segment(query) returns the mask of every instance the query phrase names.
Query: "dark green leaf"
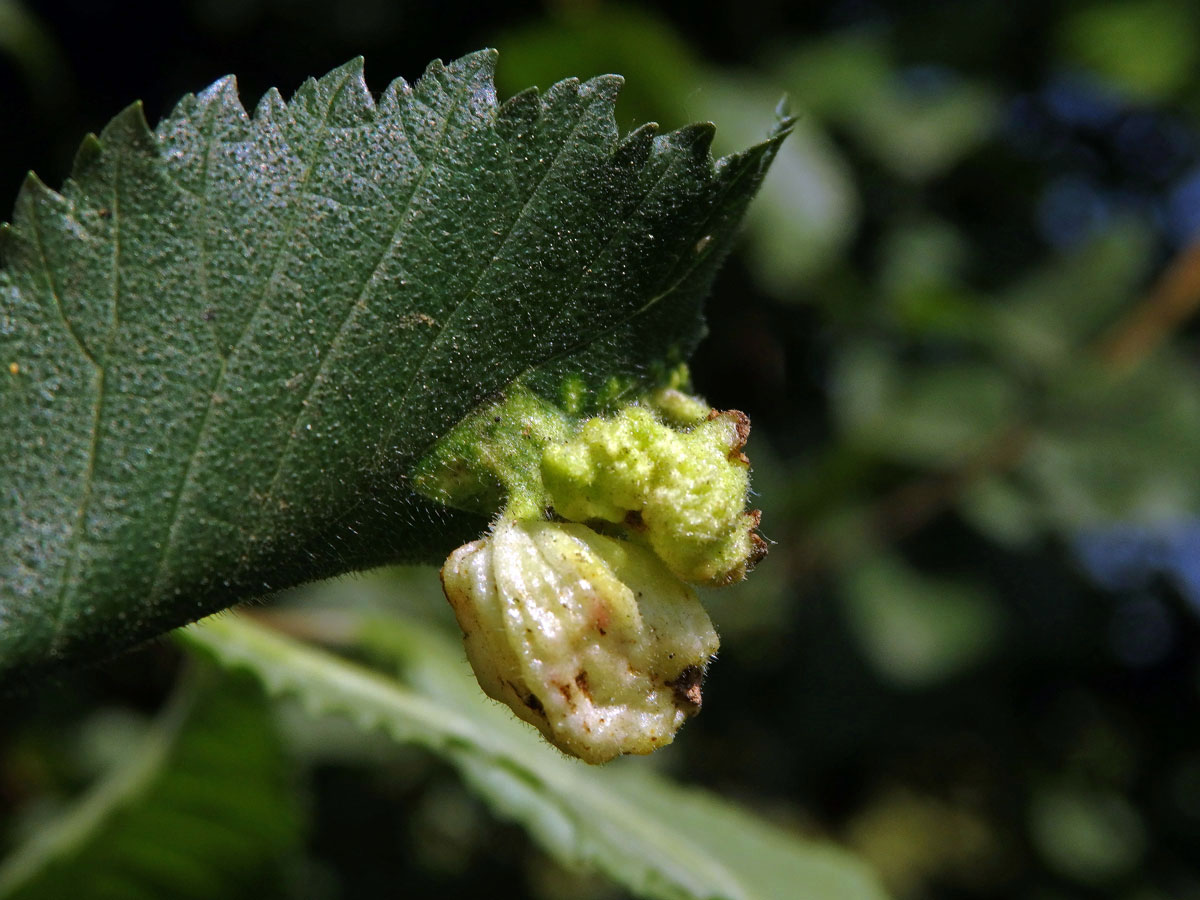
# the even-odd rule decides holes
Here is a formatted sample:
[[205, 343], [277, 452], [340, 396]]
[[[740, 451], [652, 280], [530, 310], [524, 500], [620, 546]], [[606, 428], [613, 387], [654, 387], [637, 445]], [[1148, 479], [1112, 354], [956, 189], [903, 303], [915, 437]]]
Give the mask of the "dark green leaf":
[[708, 154], [712, 125], [695, 125], [657, 138], [650, 126], [619, 137], [612, 112], [621, 79], [609, 76], [525, 92], [498, 106], [492, 82], [493, 52], [480, 52], [446, 66], [436, 61], [414, 86], [397, 80], [373, 100], [356, 61], [302, 87], [287, 104], [272, 90], [249, 117], [230, 78], [184, 100], [153, 133], [134, 105], [81, 147], [72, 177], [58, 195], [30, 176], [0, 248], [0, 574], [0, 680], [30, 675], [52, 663], [102, 656], [242, 599], [310, 579], [397, 560], [434, 561], [482, 529], [484, 520], [445, 510], [413, 492], [406, 477], [429, 446], [466, 415], [519, 380], [551, 397], [568, 375], [594, 386], [614, 376], [648, 383], [658, 363], [687, 355], [702, 333], [700, 302], [786, 126], [765, 143], [715, 164]]

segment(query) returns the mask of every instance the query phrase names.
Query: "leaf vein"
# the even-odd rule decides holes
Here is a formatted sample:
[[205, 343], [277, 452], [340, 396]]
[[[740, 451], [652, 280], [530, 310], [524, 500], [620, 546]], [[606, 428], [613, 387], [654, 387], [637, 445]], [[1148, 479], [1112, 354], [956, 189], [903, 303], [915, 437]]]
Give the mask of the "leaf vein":
[[41, 265], [46, 279], [48, 290], [64, 329], [84, 356], [94, 366], [101, 368], [95, 356], [91, 351], [68, 318], [62, 305], [60, 294], [47, 254], [40, 221], [36, 212], [31, 217], [32, 225]]
[[[254, 323], [265, 305], [290, 236], [298, 223], [300, 203], [296, 202], [291, 206], [289, 219], [285, 227], [280, 229], [270, 274], [264, 278], [263, 287], [239, 334], [212, 385], [206, 410], [177, 488], [175, 502], [167, 530], [167, 536], [155, 567], [155, 573], [145, 602], [150, 601], [159, 589], [169, 557], [177, 539], [181, 511], [184, 506], [184, 496], [189, 492], [195, 460], [203, 446], [217, 401], [230, 368], [229, 364], [253, 329]], [[314, 171], [325, 154], [317, 153], [308, 164], [297, 190], [297, 198], [302, 197]], [[351, 77], [347, 74], [332, 93], [321, 124], [326, 125], [341, 94]]]
[[[52, 656], [58, 652], [60, 640], [72, 605], [70, 586], [79, 561], [79, 552], [94, 491], [94, 485], [103, 427], [103, 414], [108, 386], [107, 368], [102, 366], [98, 368], [96, 392], [87, 464], [84, 475], [83, 490], [73, 526], [57, 597], [47, 652]], [[113, 189], [110, 204], [113, 233], [112, 293], [109, 328], [105, 342], [105, 359], [106, 365], [120, 322], [121, 264], [121, 218], [120, 189], [123, 170], [121, 156], [117, 155], [114, 165]]]
[[[505, 382], [506, 386], [516, 383], [531, 372], [591, 343], [601, 336], [618, 327], [624, 323], [618, 323], [543, 359], [529, 366]], [[605, 257], [619, 237], [623, 236], [638, 204], [632, 202], [630, 211], [606, 241], [587, 267], [582, 271], [569, 299], [574, 299], [582, 286], [587, 270], [594, 266], [595, 262]], [[672, 160], [641, 195], [640, 199], [647, 197], [662, 183], [674, 168], [676, 161]], [[413, 458], [419, 459], [425, 455], [441, 436], [433, 436]], [[493, 394], [473, 406], [470, 412], [474, 412], [491, 402]], [[557, 322], [561, 315], [559, 311], [549, 324]], [[563, 301], [559, 307], [560, 311], [567, 306], [569, 301]]]
[[[565, 150], [573, 141], [580, 126], [587, 116], [587, 108], [580, 113], [569, 135], [559, 147], [552, 162], [541, 175], [506, 231], [491, 259], [481, 270], [469, 290], [465, 292], [445, 320], [418, 363], [400, 400], [398, 418], [403, 420], [412, 391], [433, 355], [462, 309], [471, 305], [479, 296], [475, 294], [480, 284], [501, 257], [516, 227], [522, 221], [550, 175], [557, 168]], [[393, 427], [383, 444], [384, 448], [390, 444], [395, 432]], [[588, 107], [603, 101], [601, 96], [589, 103]]]
[[347, 329], [365, 303], [368, 290], [383, 264], [410, 227], [415, 217], [410, 215], [414, 208], [414, 202], [431, 174], [437, 166], [437, 157], [449, 131], [451, 118], [464, 101], [471, 81], [469, 77], [464, 77], [462, 85], [446, 113], [434, 147], [429, 156], [429, 162], [423, 164], [421, 175], [416, 181], [398, 218], [398, 223], [370, 274], [364, 281], [362, 288], [347, 312], [308, 384], [289, 432], [287, 442], [279, 455], [279, 462], [267, 489], [262, 509], [268, 509], [270, 500], [275, 496], [275, 492], [289, 454], [300, 431], [299, 426], [309, 401], [330, 361], [336, 354]]
[[[598, 331], [587, 339], [565, 349], [530, 367], [517, 378], [523, 378], [535, 370], [573, 353], [608, 334], [621, 328], [647, 312], [672, 293], [698, 270], [707, 257], [700, 256], [685, 268], [684, 272], [672, 281], [669, 286], [652, 297], [640, 307]], [[693, 232], [693, 236], [709, 232], [712, 217], [720, 207], [720, 198], [724, 198], [737, 184], [752, 171], [748, 166], [724, 187], [711, 205], [714, 211], [704, 222], [702, 226]], [[580, 285], [576, 287], [575, 294], [583, 283], [581, 278]]]
[[[211, 218], [211, 207], [208, 202], [209, 181], [215, 132], [215, 112], [212, 104], [206, 109], [205, 122], [206, 131], [203, 162], [201, 172], [201, 189], [193, 195], [200, 204], [200, 217], [206, 226]], [[204, 226], [201, 230], [200, 250], [197, 263], [197, 277], [204, 308], [208, 307], [211, 294], [209, 282], [210, 240], [210, 229]], [[214, 341], [217, 352], [221, 358], [223, 370], [227, 354], [222, 346], [214, 324], [209, 316], [202, 316]]]
[[[616, 321], [583, 339], [528, 366], [508, 381], [509, 385], [517, 383], [534, 372], [560, 359], [571, 355], [601, 339], [606, 335], [616, 331], [647, 312], [672, 293], [692, 275], [704, 261], [703, 256], [693, 262], [678, 278], [674, 279], [668, 287], [652, 297], [644, 304]], [[674, 160], [641, 196], [649, 196], [674, 169]], [[625, 219], [595, 259], [602, 258], [630, 220], [631, 216]], [[719, 197], [725, 197], [749, 171], [749, 166], [720, 192]], [[416, 455], [417, 460], [427, 454], [439, 438], [434, 436]], [[468, 414], [474, 413], [492, 401], [490, 396], [477, 404]], [[708, 232], [711, 218], [693, 233]], [[583, 282], [582, 275], [571, 296], [575, 297]], [[718, 204], [714, 202], [714, 208], [718, 208]]]

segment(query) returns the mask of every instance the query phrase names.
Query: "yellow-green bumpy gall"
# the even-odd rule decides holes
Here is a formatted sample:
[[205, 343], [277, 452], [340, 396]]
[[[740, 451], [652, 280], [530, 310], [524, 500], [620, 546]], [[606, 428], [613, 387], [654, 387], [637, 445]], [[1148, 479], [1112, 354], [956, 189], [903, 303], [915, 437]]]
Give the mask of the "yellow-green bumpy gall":
[[602, 521], [626, 526], [634, 538], [646, 542], [680, 580], [717, 586], [740, 580], [765, 551], [765, 543], [754, 533], [759, 521], [758, 510], [746, 511], [749, 463], [742, 451], [749, 432], [749, 419], [739, 411], [715, 412], [689, 429], [681, 430], [663, 424], [650, 408], [634, 405], [608, 418], [589, 418], [571, 439], [548, 446], [542, 456], [541, 476], [556, 515], [572, 521]]

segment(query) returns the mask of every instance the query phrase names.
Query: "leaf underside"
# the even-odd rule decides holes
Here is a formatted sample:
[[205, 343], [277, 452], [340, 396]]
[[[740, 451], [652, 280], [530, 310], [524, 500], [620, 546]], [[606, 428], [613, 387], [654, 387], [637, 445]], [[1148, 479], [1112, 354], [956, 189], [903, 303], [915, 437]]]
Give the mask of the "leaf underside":
[[790, 897], [830, 900], [885, 900], [883, 891], [865, 866], [835, 847], [788, 833], [707, 792], [679, 787], [637, 765], [590, 766], [557, 752], [505, 709], [482, 696], [456, 645], [432, 630], [396, 619], [375, 619], [362, 623], [370, 651], [383, 670], [402, 671], [403, 683], [235, 616], [222, 616], [180, 632], [183, 640], [228, 668], [250, 671], [273, 696], [294, 698], [313, 716], [346, 716], [363, 730], [378, 730], [399, 742], [419, 744], [448, 759], [499, 815], [520, 822], [547, 852], [568, 866], [600, 870], [638, 896], [663, 900], [773, 900]]
[[187, 98], [152, 132], [136, 104], [84, 142], [61, 195], [29, 176], [0, 241], [0, 686], [54, 666], [102, 657], [241, 600], [315, 578], [400, 560], [440, 562], [448, 550], [481, 532], [484, 520], [438, 506], [412, 491], [406, 477], [430, 446], [469, 413], [519, 380], [550, 398], [568, 375], [596, 387], [611, 376], [649, 382], [652, 363], [685, 357], [703, 333], [700, 303], [787, 125], [765, 143], [712, 163], [709, 124], [658, 136], [651, 125], [619, 136], [612, 111], [621, 79], [570, 80], [497, 103], [492, 81], [495, 53], [482, 51], [447, 65], [435, 61], [414, 85], [398, 79], [374, 100], [355, 61], [301, 87], [287, 104], [272, 90], [248, 116], [229, 77]]

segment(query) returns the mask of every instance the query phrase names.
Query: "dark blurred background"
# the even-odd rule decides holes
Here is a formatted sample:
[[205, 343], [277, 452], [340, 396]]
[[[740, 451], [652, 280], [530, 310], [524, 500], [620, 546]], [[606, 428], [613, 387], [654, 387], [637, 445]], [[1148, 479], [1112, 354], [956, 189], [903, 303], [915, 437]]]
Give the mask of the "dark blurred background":
[[[181, 2], [0, 2], [0, 196], [14, 198], [27, 169], [60, 186], [80, 138], [139, 97], [153, 123], [185, 93], [234, 72], [248, 108], [271, 85], [288, 95], [304, 80], [361, 54], [376, 93], [397, 75], [413, 81], [430, 59], [498, 46], [500, 93], [613, 71], [627, 76], [619, 123], [716, 121], [719, 153], [741, 148], [764, 135], [785, 92], [798, 120], [709, 303], [710, 335], [693, 362], [694, 385], [716, 406], [743, 408], [755, 423], [749, 450], [772, 555], [746, 583], [708, 598], [724, 643], [701, 716], [684, 731], [668, 762], [675, 775], [741, 799], [779, 821], [841, 842], [875, 865], [897, 898], [1200, 898], [1200, 390], [1194, 310], [1200, 302], [1200, 8], [1184, 0], [740, 3], [702, 14], [695, 5], [405, 3], [382, 0], [191, 0]], [[283, 721], [297, 826], [287, 853], [293, 896], [623, 897], [605, 882], [557, 869], [516, 828], [495, 822], [443, 765], [416, 751], [317, 752], [299, 724]], [[10, 703], [0, 714], [0, 850], [19, 843], [124, 754], [169, 695], [180, 661], [165, 643]], [[431, 618], [440, 601], [429, 577], [396, 572], [361, 587], [391, 586]]]

